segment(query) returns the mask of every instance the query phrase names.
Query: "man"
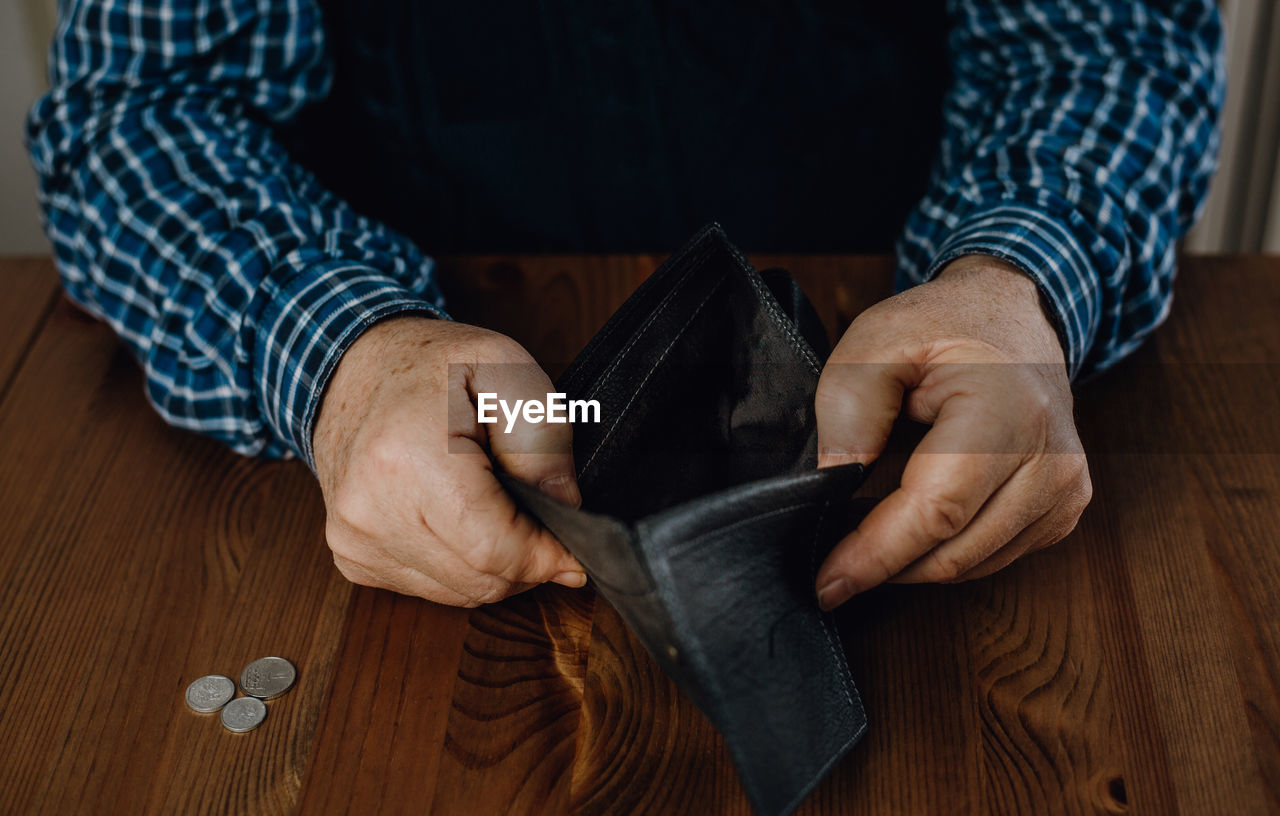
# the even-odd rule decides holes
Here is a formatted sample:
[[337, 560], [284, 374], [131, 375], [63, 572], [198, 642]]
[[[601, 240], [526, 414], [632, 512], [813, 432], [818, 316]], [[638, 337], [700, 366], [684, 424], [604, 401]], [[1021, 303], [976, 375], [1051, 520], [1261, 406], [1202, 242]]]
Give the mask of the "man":
[[[315, 0], [67, 0], [51, 54], [52, 91], [32, 110], [28, 138], [60, 270], [70, 297], [110, 322], [145, 366], [148, 396], [169, 422], [217, 437], [246, 455], [299, 455], [315, 470], [324, 493], [333, 559], [349, 579], [452, 604], [478, 605], [548, 580], [575, 587], [586, 581], [578, 563], [501, 491], [487, 456], [446, 455], [450, 364], [463, 387], [515, 399], [546, 396], [551, 383], [527, 373], [528, 354], [505, 336], [446, 320], [425, 250], [670, 250], [704, 221], [718, 219], [748, 249], [876, 250], [897, 233], [902, 292], [858, 317], [836, 347], [816, 394], [821, 466], [877, 457], [898, 412], [934, 425], [910, 458], [900, 486], [833, 550], [814, 587], [826, 609], [881, 582], [978, 578], [1065, 536], [1090, 498], [1088, 472], [1072, 420], [1069, 379], [1113, 365], [1164, 319], [1170, 305], [1174, 240], [1191, 225], [1212, 173], [1223, 84], [1219, 20], [1212, 0], [960, 0], [908, 3], [792, 3], [776, 9], [628, 2], [559, 10], [549, 4]], [[566, 425], [526, 425], [486, 436], [477, 424], [462, 435], [504, 469], [571, 503], [579, 500]]]

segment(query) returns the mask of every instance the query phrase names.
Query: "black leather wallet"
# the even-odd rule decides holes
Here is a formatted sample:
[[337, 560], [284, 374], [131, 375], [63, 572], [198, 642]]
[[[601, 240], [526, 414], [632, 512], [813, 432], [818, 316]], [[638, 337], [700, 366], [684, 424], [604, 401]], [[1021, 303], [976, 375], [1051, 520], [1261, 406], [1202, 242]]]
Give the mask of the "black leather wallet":
[[574, 444], [584, 507], [572, 508], [506, 475], [502, 481], [524, 508], [541, 520], [582, 563], [600, 594], [614, 606], [649, 652], [725, 737], [745, 789], [759, 814], [785, 814], [793, 810], [865, 731], [867, 721], [831, 617], [819, 611], [814, 592], [815, 571], [828, 549], [855, 523], [862, 503], [850, 500], [866, 474], [859, 464], [817, 470], [813, 398], [828, 342], [814, 311], [789, 275], [779, 270], [758, 274], [715, 224], [705, 227], [632, 295], [566, 371], [558, 386], [572, 399], [599, 399], [602, 422], [574, 425]]

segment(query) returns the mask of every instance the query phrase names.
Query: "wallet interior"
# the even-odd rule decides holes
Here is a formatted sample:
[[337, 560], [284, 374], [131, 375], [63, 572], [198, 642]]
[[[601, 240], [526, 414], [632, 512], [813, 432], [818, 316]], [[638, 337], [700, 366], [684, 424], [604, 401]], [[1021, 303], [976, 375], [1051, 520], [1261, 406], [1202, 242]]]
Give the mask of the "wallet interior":
[[753, 481], [810, 471], [816, 466], [816, 429], [812, 402], [822, 364], [767, 282], [711, 226], [652, 276], [566, 372], [560, 384], [573, 397], [601, 401], [603, 423], [576, 426], [574, 445], [585, 509], [629, 522], [692, 499]]

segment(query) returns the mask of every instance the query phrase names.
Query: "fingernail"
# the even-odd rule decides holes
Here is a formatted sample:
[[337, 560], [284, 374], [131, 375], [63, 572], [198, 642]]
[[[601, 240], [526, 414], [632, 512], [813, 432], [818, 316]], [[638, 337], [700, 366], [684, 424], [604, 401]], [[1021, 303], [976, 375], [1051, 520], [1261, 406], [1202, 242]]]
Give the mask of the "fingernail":
[[824, 585], [817, 593], [818, 602], [821, 609], [825, 611], [831, 611], [849, 599], [853, 594], [848, 581], [843, 578], [837, 578]]
[[550, 477], [540, 482], [539, 487], [542, 491], [574, 507], [580, 506], [582, 498], [574, 476], [570, 474], [563, 474], [556, 476]]
[[581, 588], [587, 583], [587, 577], [584, 572], [567, 571], [558, 574], [552, 578], [552, 582], [572, 588]]

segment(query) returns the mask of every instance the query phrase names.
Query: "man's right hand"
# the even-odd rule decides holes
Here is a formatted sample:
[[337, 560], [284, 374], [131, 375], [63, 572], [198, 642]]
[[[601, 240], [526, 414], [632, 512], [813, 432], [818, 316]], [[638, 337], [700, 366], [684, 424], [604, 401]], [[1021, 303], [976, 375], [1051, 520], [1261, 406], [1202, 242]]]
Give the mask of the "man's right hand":
[[327, 511], [326, 535], [338, 569], [351, 581], [458, 606], [473, 606], [501, 599], [548, 580], [576, 588], [587, 580], [581, 566], [544, 527], [516, 508], [493, 474], [492, 459], [504, 470], [570, 504], [580, 504], [571, 447], [571, 430], [568, 424], [520, 424], [505, 434], [499, 426], [478, 424], [474, 404], [476, 392], [493, 392], [503, 399], [546, 399], [553, 385], [524, 349], [508, 337], [472, 326], [422, 317], [398, 317], [374, 325], [349, 347], [331, 379], [314, 430], [314, 457]]

